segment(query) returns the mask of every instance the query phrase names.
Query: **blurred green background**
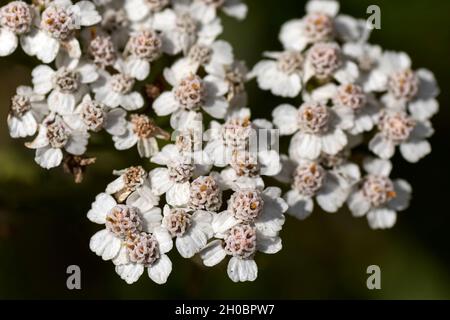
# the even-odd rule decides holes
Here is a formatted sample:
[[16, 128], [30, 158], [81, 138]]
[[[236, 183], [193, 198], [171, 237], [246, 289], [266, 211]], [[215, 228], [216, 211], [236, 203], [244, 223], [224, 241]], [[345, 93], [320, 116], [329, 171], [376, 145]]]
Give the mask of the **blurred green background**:
[[[91, 141], [88, 155], [97, 156], [97, 163], [90, 168], [83, 184], [77, 185], [60, 169], [45, 171], [33, 162], [34, 153], [23, 146], [24, 140], [10, 140], [6, 123], [10, 97], [18, 85], [30, 85], [31, 60], [21, 53], [0, 60], [0, 140], [0, 298], [108, 298], [112, 299], [241, 298], [314, 299], [319, 298], [450, 299], [449, 201], [450, 189], [449, 121], [450, 47], [450, 1], [388, 0], [342, 0], [342, 12], [363, 18], [370, 4], [380, 5], [382, 13], [382, 29], [374, 32], [372, 40], [387, 49], [407, 51], [413, 59], [415, 68], [425, 67], [434, 71], [441, 87], [441, 112], [432, 120], [437, 133], [432, 137], [433, 153], [418, 164], [408, 164], [396, 156], [394, 176], [407, 178], [415, 188], [411, 208], [401, 213], [396, 227], [387, 231], [370, 231], [366, 219], [354, 219], [346, 209], [332, 215], [317, 211], [303, 223], [289, 216], [282, 234], [284, 249], [274, 256], [258, 254], [259, 277], [254, 283], [234, 284], [226, 276], [226, 262], [213, 269], [205, 269], [198, 262], [180, 259], [175, 251], [169, 253], [175, 266], [167, 284], [160, 287], [144, 276], [136, 284], [129, 286], [117, 276], [111, 263], [104, 262], [88, 249], [89, 237], [100, 228], [86, 219], [86, 213], [95, 197], [112, 179], [111, 170], [138, 164], [148, 167], [148, 162], [139, 159], [135, 149], [125, 152], [114, 152], [112, 142], [101, 135]], [[259, 60], [262, 51], [281, 49], [276, 36], [283, 21], [303, 15], [304, 0], [248, 0], [249, 10], [248, 20], [240, 22], [224, 17], [225, 32], [223, 37], [234, 45], [236, 56], [246, 60], [251, 67]], [[271, 110], [280, 103], [288, 101], [258, 90], [254, 82], [248, 85], [251, 107], [255, 116], [270, 117]], [[82, 290], [69, 291], [66, 287], [66, 267], [73, 264], [80, 265], [82, 272]], [[380, 265], [382, 273], [382, 289], [371, 291], [366, 288], [366, 267], [373, 264]]]

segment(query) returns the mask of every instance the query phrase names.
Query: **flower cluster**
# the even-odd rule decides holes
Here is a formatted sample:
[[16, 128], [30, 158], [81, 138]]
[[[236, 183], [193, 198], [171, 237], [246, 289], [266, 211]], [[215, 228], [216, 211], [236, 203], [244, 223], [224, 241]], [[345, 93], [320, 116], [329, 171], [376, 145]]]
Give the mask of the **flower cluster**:
[[[425, 69], [413, 70], [407, 54], [386, 51], [368, 42], [370, 32], [365, 21], [339, 14], [339, 3], [333, 0], [311, 0], [306, 5], [306, 17], [286, 22], [279, 33], [283, 51], [264, 53], [265, 58], [248, 71], [245, 62], [235, 59], [231, 44], [218, 38], [223, 30], [220, 17], [222, 13], [240, 20], [245, 18], [248, 6], [239, 0], [101, 0], [72, 2], [68, 0], [25, 2], [19, 0], [0, 7], [0, 56], [10, 55], [21, 43], [22, 51], [42, 61], [32, 72], [32, 87], [20, 86], [13, 97], [7, 121], [11, 138], [35, 137], [25, 146], [36, 150], [35, 160], [41, 167], [49, 169], [61, 165], [80, 182], [86, 166], [96, 160], [85, 156], [90, 136], [103, 130], [110, 135], [117, 151], [136, 148], [139, 156], [152, 164], [148, 171], [143, 164], [113, 172], [117, 177], [96, 198], [87, 215], [88, 219], [105, 227], [92, 236], [89, 248], [104, 260], [111, 260], [118, 275], [129, 284], [136, 282], [146, 269], [149, 278], [160, 285], [166, 282], [172, 270], [172, 263], [168, 255], [174, 245], [182, 258], [199, 257], [205, 266], [213, 267], [229, 256], [227, 272], [231, 281], [254, 281], [258, 276], [257, 253], [275, 254], [282, 249], [280, 234], [285, 221], [285, 212], [303, 220], [313, 212], [314, 200], [326, 212], [336, 212], [346, 204], [355, 217], [366, 216], [372, 229], [390, 228], [396, 223], [397, 212], [408, 208], [412, 189], [405, 180], [389, 178], [393, 166], [390, 160], [398, 147], [403, 158], [410, 162], [416, 162], [432, 151], [428, 139], [433, 133], [430, 119], [438, 110], [437, 96], [439, 92], [433, 73]], [[302, 99], [301, 106], [282, 104], [273, 109], [272, 120], [252, 119], [245, 84], [255, 78], [260, 88], [280, 97]], [[288, 150], [277, 150], [279, 136], [291, 136]], [[167, 117], [171, 127], [158, 127], [159, 117]], [[360, 150], [373, 154], [361, 161]], [[172, 142], [160, 147], [159, 139]]]
[[[415, 163], [431, 152], [431, 147], [427, 139], [434, 133], [430, 119], [438, 110], [437, 96], [439, 92], [433, 73], [425, 69], [413, 70], [409, 56], [402, 52], [383, 51], [380, 47], [368, 42], [371, 28], [366, 21], [339, 14], [339, 2], [332, 0], [310, 0], [306, 6], [306, 17], [286, 22], [281, 29], [279, 37], [284, 51], [265, 53], [266, 59], [259, 62], [250, 73], [250, 77], [255, 78], [262, 90], [269, 90], [276, 96], [292, 98], [298, 97], [303, 101], [298, 107], [287, 104], [278, 105], [272, 112], [274, 126], [279, 129], [280, 135], [291, 136], [287, 155], [282, 155], [283, 171], [275, 177], [282, 182], [291, 184], [291, 189], [283, 196], [289, 205], [288, 213], [302, 220], [312, 213], [315, 200], [325, 212], [335, 212], [346, 204], [355, 217], [366, 216], [372, 229], [390, 228], [395, 224], [398, 211], [405, 210], [409, 204], [411, 188], [405, 180], [390, 180], [389, 175], [393, 166], [389, 160], [393, 157], [398, 145], [401, 154], [406, 161]], [[372, 153], [361, 163], [360, 150]], [[361, 165], [368, 174], [362, 177], [359, 169]]]

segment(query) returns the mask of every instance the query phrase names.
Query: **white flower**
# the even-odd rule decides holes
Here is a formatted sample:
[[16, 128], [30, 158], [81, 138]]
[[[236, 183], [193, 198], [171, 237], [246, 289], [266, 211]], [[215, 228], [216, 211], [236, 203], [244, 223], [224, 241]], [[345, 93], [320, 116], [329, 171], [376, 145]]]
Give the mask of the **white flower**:
[[143, 210], [139, 207], [118, 204], [113, 197], [102, 192], [97, 197], [87, 215], [90, 220], [99, 224], [105, 224], [105, 228], [92, 236], [90, 242], [90, 249], [104, 260], [112, 260], [116, 266], [115, 270], [123, 280], [130, 284], [136, 282], [143, 273], [146, 267], [149, 276], [153, 281], [159, 284], [165, 283], [172, 270], [172, 264], [166, 253], [172, 249], [173, 245], [171, 237], [167, 230], [160, 225], [162, 218], [160, 208], [153, 208], [149, 210]]
[[29, 5], [23, 1], [13, 1], [0, 8], [0, 56], [7, 56], [13, 53], [17, 48], [19, 41], [19, 37], [21, 38], [31, 31], [33, 21], [39, 14], [34, 7]]
[[405, 210], [409, 205], [412, 190], [410, 184], [404, 180], [400, 179], [392, 181], [389, 177], [392, 167], [391, 162], [387, 160], [375, 159], [366, 159], [364, 162], [364, 168], [368, 174], [362, 180], [360, 184], [355, 186], [347, 202], [349, 208], [355, 217], [360, 217], [366, 215], [371, 229], [384, 229], [393, 227], [397, 218], [397, 212]]
[[204, 149], [205, 152], [214, 165], [219, 167], [223, 167], [231, 163], [232, 157], [235, 150], [247, 150], [247, 147], [251, 147], [250, 152], [253, 152], [253, 156], [257, 155], [257, 151], [253, 148], [258, 146], [256, 144], [257, 132], [256, 134], [257, 125], [250, 121], [250, 109], [244, 108], [228, 115], [224, 124], [221, 124], [216, 121], [211, 121], [209, 130], [205, 131], [205, 140], [208, 141]]
[[308, 49], [305, 62], [303, 76], [303, 84], [307, 83], [310, 79], [315, 78], [320, 81], [329, 81], [331, 78], [343, 84], [356, 82], [359, 76], [359, 71], [357, 65], [342, 54], [341, 47], [335, 42], [318, 42]]
[[101, 76], [99, 80], [92, 85], [92, 90], [95, 94], [95, 99], [109, 107], [114, 108], [120, 106], [129, 111], [133, 111], [142, 108], [144, 105], [144, 100], [141, 94], [133, 90], [135, 83], [135, 77], [141, 73], [143, 69], [139, 69], [140, 64], [133, 60], [126, 61], [118, 60], [115, 65], [115, 68], [119, 73], [111, 74], [103, 70], [99, 71]]
[[212, 213], [205, 211], [199, 210], [192, 213], [188, 210], [183, 208], [171, 208], [166, 204], [163, 209], [163, 215], [162, 226], [167, 229], [172, 237], [176, 238], [175, 243], [177, 249], [181, 256], [185, 258], [191, 258], [202, 249], [205, 247], [209, 239], [213, 236], [212, 224]]
[[314, 90], [309, 98], [311, 100], [328, 102], [331, 101], [333, 105], [342, 108], [348, 108], [354, 115], [353, 122], [353, 126], [346, 130], [353, 135], [372, 130], [378, 120], [381, 107], [380, 103], [372, 93], [365, 93], [361, 85], [349, 83], [338, 86], [334, 84], [330, 83]]
[[209, 75], [202, 79], [198, 75], [191, 73], [187, 76], [178, 79], [174, 73], [167, 69], [164, 75], [169, 84], [173, 86], [172, 91], [164, 92], [153, 102], [153, 109], [158, 116], [163, 116], [171, 114], [177, 118], [177, 113], [184, 110], [189, 111], [202, 109], [214, 118], [224, 118], [228, 108], [228, 103], [224, 96], [228, 90], [228, 86], [226, 82], [216, 77]]
[[237, 149], [233, 151], [230, 162], [230, 166], [223, 169], [220, 173], [220, 181], [223, 186], [222, 188], [236, 190], [248, 188], [259, 189], [264, 189], [264, 182], [261, 176], [275, 176], [281, 171], [282, 167], [280, 156], [276, 150], [262, 150], [255, 152]]
[[124, 134], [117, 136], [113, 136], [114, 144], [117, 150], [126, 150], [131, 148], [137, 144], [137, 148], [140, 156], [142, 157], [149, 158], [159, 151], [159, 147], [156, 138], [166, 140], [170, 138], [169, 134], [157, 126], [154, 120], [143, 114], [133, 114], [130, 116], [131, 120], [127, 124], [127, 128]]
[[185, 159], [181, 155], [175, 145], [170, 144], [164, 147], [161, 151], [151, 158], [151, 161], [158, 164], [167, 166], [166, 167], [153, 169], [150, 173], [151, 182], [154, 193], [158, 195], [166, 194], [166, 199], [167, 203], [173, 206], [184, 206], [188, 204], [190, 197], [190, 181], [194, 174], [196, 166], [190, 162], [185, 162]]
[[290, 135], [297, 132], [290, 141], [289, 152], [291, 158], [298, 161], [304, 158], [313, 160], [319, 157], [322, 152], [327, 154], [334, 155], [343, 149], [349, 141], [343, 130], [353, 127], [353, 113], [351, 109], [340, 106], [328, 107], [322, 102], [316, 102], [311, 100], [302, 104], [299, 109], [287, 104], [279, 105], [272, 113], [274, 125], [279, 129], [281, 135]]
[[342, 48], [343, 53], [357, 63], [360, 71], [360, 77], [358, 81], [360, 82], [366, 92], [376, 92], [384, 90], [386, 78], [382, 71], [378, 67], [382, 54], [382, 50], [380, 46], [371, 44], [364, 42], [350, 42], [344, 44]]
[[97, 132], [101, 131], [103, 129], [113, 136], [119, 136], [125, 134], [127, 124], [126, 117], [126, 113], [123, 109], [119, 108], [110, 109], [103, 104], [91, 99], [90, 95], [86, 94], [83, 98], [80, 104], [75, 109], [73, 114], [64, 116], [66, 123], [70, 126], [75, 129]]
[[80, 45], [75, 36], [75, 32], [85, 26], [91, 26], [100, 22], [101, 17], [96, 10], [95, 5], [89, 1], [80, 1], [74, 4], [69, 0], [57, 0], [50, 3], [42, 13], [38, 29], [34, 29], [29, 33], [20, 38], [23, 50], [29, 55], [35, 56], [43, 62], [48, 63], [52, 62], [57, 55], [62, 46], [72, 58], [79, 58], [81, 55]]
[[385, 105], [390, 108], [396, 108], [405, 109], [407, 106], [410, 113], [416, 118], [422, 120], [427, 120], [438, 112], [439, 106], [436, 98], [439, 93], [439, 89], [436, 83], [433, 73], [425, 69], [420, 69], [414, 72], [411, 68], [411, 61], [408, 55], [404, 53], [399, 53], [388, 51], [382, 55], [379, 67], [379, 71], [383, 73], [385, 77], [385, 88], [388, 92], [381, 98]]
[[250, 74], [251, 77], [257, 77], [259, 87], [264, 90], [270, 90], [275, 95], [285, 97], [294, 97], [298, 96], [302, 88], [302, 83], [303, 55], [298, 51], [291, 51], [277, 52], [268, 52], [264, 55], [275, 60], [264, 60], [257, 63]]
[[144, 80], [150, 73], [150, 62], [152, 62], [159, 58], [162, 52], [162, 41], [159, 35], [154, 30], [144, 30], [140, 31], [136, 31], [131, 34], [124, 50], [124, 54], [126, 57], [126, 62], [130, 67], [131, 72], [130, 75], [139, 80]]
[[286, 193], [284, 197], [289, 206], [288, 213], [301, 220], [305, 219], [312, 213], [314, 206], [313, 200], [314, 196], [319, 205], [324, 211], [332, 213], [337, 212], [345, 202], [351, 190], [352, 185], [359, 180], [360, 173], [357, 166], [348, 162], [344, 162], [337, 166], [329, 167], [332, 169], [327, 169], [318, 161], [301, 160], [297, 162], [283, 157], [283, 175], [278, 178], [284, 182], [292, 182], [292, 189]]
[[394, 155], [396, 146], [400, 145], [400, 152], [407, 161], [414, 163], [421, 159], [431, 152], [431, 145], [426, 139], [433, 135], [434, 131], [429, 121], [423, 121], [415, 119], [403, 111], [385, 109], [380, 116], [378, 127], [379, 131], [372, 139], [369, 143], [369, 149], [382, 159], [389, 159]]
[[127, 205], [139, 207], [145, 211], [149, 210], [159, 203], [159, 197], [153, 193], [151, 184], [147, 172], [140, 166], [133, 166], [122, 170], [114, 171], [113, 173], [118, 176], [115, 180], [108, 184], [105, 192], [112, 195], [121, 203], [125, 201]]
[[38, 128], [38, 124], [46, 113], [48, 108], [45, 100], [45, 96], [36, 94], [31, 87], [23, 86], [19, 86], [16, 90], [16, 94], [11, 99], [10, 111], [8, 114], [7, 121], [10, 134], [12, 138], [20, 138], [34, 135]]
[[228, 42], [221, 40], [217, 40], [210, 45], [194, 44], [190, 49], [186, 56], [179, 59], [171, 66], [170, 71], [175, 79], [181, 79], [191, 74], [196, 74], [201, 66], [203, 67], [207, 73], [215, 75], [222, 74], [225, 72], [225, 68], [231, 65], [234, 59], [233, 54], [233, 50], [231, 46]]
[[92, 83], [97, 80], [98, 76], [95, 65], [76, 59], [71, 59], [66, 56], [58, 56], [62, 59], [57, 58], [56, 65], [57, 69], [56, 71], [46, 65], [40, 65], [33, 69], [32, 74], [32, 80], [35, 92], [43, 95], [50, 93], [47, 99], [49, 110], [63, 115], [72, 114], [77, 104], [88, 90], [87, 84]]
[[182, 52], [186, 54], [194, 44], [211, 45], [217, 37], [217, 36], [221, 34], [223, 29], [221, 24], [220, 19], [216, 18], [211, 21], [202, 22], [200, 17], [195, 16], [196, 12], [191, 11], [189, 7], [183, 6], [177, 6], [175, 10], [169, 9], [156, 13], [153, 17], [152, 27], [161, 32], [161, 36], [163, 41], [163, 51], [169, 54], [174, 55]]
[[73, 155], [82, 155], [86, 150], [89, 136], [85, 131], [73, 130], [66, 124], [60, 116], [53, 114], [51, 114], [44, 119], [42, 124], [39, 125], [37, 137], [31, 142], [24, 144], [29, 148], [36, 149], [35, 161], [42, 167], [48, 169], [59, 166], [63, 158], [63, 153], [62, 149]]
[[200, 253], [203, 263], [207, 266], [213, 266], [219, 263], [228, 255], [232, 256], [228, 264], [227, 272], [231, 280], [235, 282], [253, 281], [257, 278], [258, 270], [254, 257], [257, 251], [269, 254], [274, 254], [281, 250], [282, 246], [279, 233], [285, 220], [283, 213], [287, 210], [287, 205], [281, 197], [281, 189], [272, 187], [266, 189], [262, 192], [255, 190], [243, 190], [235, 192], [231, 198], [227, 210], [214, 216], [212, 224], [214, 235], [217, 239], [209, 243]]

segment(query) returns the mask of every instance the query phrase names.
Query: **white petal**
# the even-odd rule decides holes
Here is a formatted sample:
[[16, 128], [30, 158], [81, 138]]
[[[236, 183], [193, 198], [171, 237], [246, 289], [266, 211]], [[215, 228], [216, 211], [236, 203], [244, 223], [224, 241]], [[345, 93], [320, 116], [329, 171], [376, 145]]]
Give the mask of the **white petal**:
[[11, 31], [6, 28], [2, 27], [0, 27], [0, 56], [7, 56], [14, 52], [18, 45], [18, 39], [16, 35]]
[[81, 155], [85, 153], [87, 147], [89, 135], [87, 133], [78, 131], [79, 132], [73, 131], [69, 139], [64, 148], [68, 152], [74, 155]]
[[134, 263], [130, 263], [130, 264], [121, 265], [117, 265], [115, 268], [116, 273], [124, 280], [125, 280], [127, 284], [132, 284], [136, 282], [144, 272], [144, 266], [141, 264]]
[[45, 63], [49, 63], [53, 61], [56, 57], [59, 51], [60, 47], [59, 41], [51, 37], [42, 31], [38, 31], [33, 41], [33, 46], [35, 46], [35, 51], [36, 57]]
[[113, 136], [114, 145], [117, 150], [126, 150], [132, 148], [138, 142], [138, 138], [132, 131], [128, 129], [124, 135], [118, 136]]
[[151, 158], [151, 162], [161, 165], [167, 165], [171, 163], [176, 159], [177, 159], [181, 156], [180, 155], [177, 148], [174, 144], [170, 144], [165, 146], [161, 149], [161, 151], [156, 154]]
[[369, 149], [378, 156], [383, 159], [389, 159], [394, 155], [395, 151], [395, 144], [391, 141], [384, 138], [381, 134], [376, 134], [369, 143]]
[[347, 142], [347, 137], [343, 131], [339, 129], [337, 129], [332, 132], [326, 134], [321, 137], [322, 151], [328, 154], [333, 155], [337, 154], [340, 151], [346, 146]]
[[36, 67], [35, 67], [32, 72], [32, 80], [35, 92], [38, 94], [46, 94], [52, 90], [53, 86], [52, 78], [55, 73], [55, 71], [48, 66], [46, 65], [40, 65]]
[[226, 1], [222, 9], [226, 14], [239, 20], [243, 20], [246, 16], [248, 11], [248, 8], [246, 4], [238, 2], [239, 1], [228, 0], [230, 1]]
[[78, 73], [79, 71], [80, 77], [80, 81], [83, 83], [91, 83], [97, 80], [99, 76], [96, 70], [97, 69], [95, 65], [94, 64], [86, 63], [80, 63], [77, 68]]
[[257, 279], [258, 269], [256, 263], [253, 259], [241, 259], [236, 257], [232, 257], [228, 264], [227, 271], [228, 275], [233, 282], [238, 282], [253, 281]]
[[233, 214], [226, 210], [225, 210], [213, 216], [212, 226], [214, 233], [220, 235], [224, 234], [227, 230], [238, 224], [239, 222], [234, 216]]
[[309, 13], [317, 12], [318, 13], [322, 13], [332, 17], [336, 16], [339, 10], [340, 6], [338, 1], [330, 0], [322, 1], [324, 0], [310, 0], [306, 5], [306, 12]]
[[297, 116], [298, 110], [294, 106], [287, 104], [282, 104], [274, 109], [272, 113], [273, 121], [274, 125], [280, 130], [280, 135], [290, 135], [294, 133], [298, 130]]
[[363, 166], [365, 171], [366, 171], [371, 174], [375, 175], [379, 175], [387, 177], [389, 176], [392, 170], [392, 165], [391, 161], [382, 159], [372, 158], [368, 158], [364, 159]]
[[190, 196], [190, 185], [189, 181], [184, 183], [174, 183], [172, 187], [167, 191], [166, 195], [166, 199], [167, 203], [173, 206], [183, 206], [188, 204]]
[[288, 213], [293, 216], [300, 220], [303, 220], [310, 216], [313, 210], [314, 205], [312, 199], [308, 197], [302, 195], [297, 191], [291, 190], [286, 193], [284, 197], [289, 206]]
[[369, 223], [369, 226], [373, 229], [385, 229], [393, 227], [395, 225], [397, 218], [397, 213], [394, 211], [389, 209], [383, 208], [374, 208], [367, 214], [367, 218]]
[[110, 260], [117, 256], [121, 247], [121, 241], [106, 229], [102, 229], [104, 230], [99, 231], [91, 237], [89, 247], [94, 252], [99, 256], [101, 256], [103, 260]]
[[100, 224], [104, 224], [106, 220], [105, 220], [107, 215], [112, 208], [116, 205], [116, 202], [112, 196], [108, 194], [104, 193], [99, 193], [96, 197], [95, 201], [93, 202], [90, 210], [88, 211], [87, 216], [90, 221]]
[[363, 193], [359, 190], [354, 190], [349, 196], [347, 200], [347, 204], [354, 217], [360, 217], [366, 214], [370, 209], [371, 205], [369, 201], [364, 197]]
[[423, 120], [427, 120], [429, 119], [436, 114], [439, 110], [439, 104], [437, 100], [433, 99], [428, 99], [430, 100], [416, 100], [411, 102], [408, 106], [409, 110], [414, 118], [416, 119]]
[[188, 231], [182, 236], [176, 239], [176, 246], [178, 251], [182, 257], [187, 258], [191, 258], [203, 248], [206, 246], [208, 238], [202, 230], [194, 225], [190, 227]]
[[412, 140], [405, 142], [400, 145], [400, 151], [402, 155], [408, 162], [415, 163], [417, 162], [423, 158], [430, 153], [431, 153], [431, 147], [430, 143], [426, 140]]
[[157, 240], [158, 241], [160, 253], [164, 254], [168, 252], [172, 249], [173, 245], [172, 237], [171, 236], [169, 232], [165, 228], [161, 227], [157, 227], [153, 229], [153, 234]]
[[210, 97], [206, 100], [204, 105], [203, 108], [204, 111], [213, 117], [217, 119], [223, 119], [225, 116], [229, 105], [225, 98], [221, 96], [222, 97]]
[[167, 255], [163, 254], [156, 262], [148, 268], [148, 274], [151, 279], [156, 283], [159, 284], [165, 284], [172, 270], [172, 263], [168, 257]]
[[219, 263], [225, 258], [226, 254], [225, 250], [223, 249], [222, 242], [221, 240], [215, 240], [211, 242], [200, 252], [200, 256], [203, 261], [204, 265], [210, 267], [217, 265]]
[[95, 6], [92, 2], [88, 1], [80, 1], [75, 4], [79, 9], [80, 19], [81, 17], [80, 24], [83, 26], [90, 26], [98, 23], [101, 21], [101, 17], [97, 11], [96, 10]]
[[147, 61], [140, 59], [133, 58], [126, 61], [128, 75], [141, 81], [147, 78], [147, 77], [150, 73], [150, 63]]
[[115, 108], [117, 109], [113, 109], [107, 113], [106, 118], [105, 129], [109, 134], [113, 135], [118, 136], [122, 135], [126, 133], [126, 128], [127, 124], [126, 119], [126, 111], [120, 108]]
[[121, 175], [113, 181], [107, 185], [106, 189], [106, 193], [111, 194], [113, 194], [119, 191], [125, 187], [124, 177]]
[[133, 111], [142, 108], [144, 104], [144, 102], [143, 98], [141, 94], [137, 92], [132, 92], [124, 96], [122, 96], [120, 103], [123, 108], [128, 111]]
[[289, 49], [294, 50], [301, 51], [305, 48], [308, 43], [308, 39], [304, 36], [303, 21], [299, 19], [293, 20], [287, 22], [283, 25], [281, 29], [279, 38], [283, 45], [285, 49]]
[[161, 224], [162, 219], [161, 208], [155, 207], [148, 211], [143, 213], [142, 216], [144, 224], [143, 229], [144, 231], [149, 233], [153, 233], [154, 229], [160, 226]]
[[329, 173], [326, 178], [322, 187], [317, 194], [316, 199], [321, 208], [325, 211], [333, 213], [337, 211], [344, 203], [349, 195], [350, 189], [348, 185], [343, 185], [338, 178], [331, 173]]
[[169, 175], [168, 169], [166, 168], [157, 168], [150, 171], [149, 176], [151, 182], [151, 186], [153, 191], [156, 195], [161, 195], [168, 191], [173, 185], [174, 184]]
[[141, 0], [126, 0], [125, 3], [124, 7], [127, 13], [129, 19], [133, 21], [137, 21], [141, 20], [149, 13], [150, 9], [150, 8], [145, 1]]
[[257, 232], [257, 243], [256, 243], [258, 252], [259, 251], [268, 254], [273, 254], [279, 252], [282, 248], [282, 243], [281, 238], [277, 236], [275, 237], [269, 237], [263, 234]]
[[387, 206], [392, 209], [396, 211], [402, 211], [408, 208], [411, 198], [412, 188], [410, 184], [406, 181], [401, 179], [398, 179], [394, 181], [394, 189], [396, 194], [395, 198], [388, 202]]
[[317, 136], [313, 134], [309, 134], [301, 132], [297, 132], [292, 139], [289, 148], [289, 154], [292, 159], [299, 161], [306, 158], [312, 160], [316, 159], [320, 154], [322, 147], [322, 140]]
[[151, 138], [143, 139], [139, 139], [137, 145], [138, 152], [141, 157], [144, 158], [149, 158], [155, 154], [159, 151], [159, 147], [157, 141], [154, 137], [149, 137]]
[[168, 115], [172, 113], [177, 110], [180, 106], [178, 102], [175, 99], [173, 92], [164, 92], [154, 101], [152, 105], [153, 109], [158, 116], [163, 116]]
[[12, 138], [15, 138], [31, 136], [35, 134], [38, 128], [38, 125], [36, 120], [31, 112], [27, 112], [20, 118], [15, 116], [11, 114], [8, 114], [7, 121], [9, 131]]
[[42, 167], [46, 169], [50, 169], [58, 166], [61, 164], [63, 156], [61, 149], [59, 149], [48, 147], [43, 147], [45, 148], [40, 148], [36, 150], [35, 161]]
[[126, 201], [127, 205], [129, 205], [140, 209], [142, 213], [151, 209], [159, 203], [159, 196], [154, 195], [148, 183], [145, 183], [140, 187], [129, 195]]
[[61, 115], [69, 115], [73, 113], [76, 105], [75, 98], [73, 94], [67, 93], [63, 93], [57, 90], [53, 90], [50, 94], [48, 98], [48, 102], [49, 108], [50, 110], [58, 113]]

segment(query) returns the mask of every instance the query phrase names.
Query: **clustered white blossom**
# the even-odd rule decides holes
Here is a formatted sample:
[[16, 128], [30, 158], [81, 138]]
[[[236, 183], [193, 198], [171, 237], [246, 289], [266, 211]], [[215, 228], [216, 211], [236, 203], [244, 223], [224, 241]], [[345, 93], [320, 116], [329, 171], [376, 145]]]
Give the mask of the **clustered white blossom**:
[[[129, 284], [136, 282], [146, 269], [150, 279], [159, 284], [166, 282], [172, 270], [172, 263], [168, 255], [174, 245], [183, 258], [199, 256], [205, 266], [214, 266], [229, 256], [227, 272], [231, 281], [254, 281], [258, 276], [257, 253], [275, 254], [282, 249], [280, 234], [286, 213], [303, 220], [313, 212], [315, 202], [325, 212], [336, 212], [346, 205], [355, 217], [366, 216], [372, 229], [390, 228], [395, 224], [398, 212], [408, 208], [412, 189], [405, 180], [389, 178], [393, 167], [391, 160], [398, 146], [403, 159], [415, 163], [432, 151], [428, 139], [433, 133], [431, 118], [438, 110], [439, 89], [432, 73], [424, 69], [413, 70], [408, 54], [386, 51], [368, 42], [370, 32], [365, 21], [339, 14], [339, 3], [334, 0], [309, 0], [305, 17], [286, 22], [279, 31], [282, 50], [264, 53], [265, 58], [248, 71], [244, 62], [235, 59], [231, 44], [218, 38], [223, 30], [220, 17], [222, 13], [241, 20], [247, 15], [247, 6], [241, 0], [101, 0], [72, 2], [68, 0], [26, 2], [18, 0], [0, 8], [0, 57], [13, 53], [20, 43], [24, 52], [43, 62], [32, 70], [32, 87], [20, 86], [12, 98], [7, 123], [12, 138], [34, 137], [26, 146], [35, 150], [35, 161], [46, 170], [62, 165], [80, 181], [84, 168], [95, 159], [85, 157], [90, 136], [104, 130], [110, 135], [117, 150], [136, 148], [139, 155], [153, 164], [150, 171], [139, 165], [113, 172], [117, 177], [96, 198], [86, 217], [105, 227], [91, 238], [90, 249], [105, 260], [112, 260], [118, 275]], [[260, 88], [280, 97], [302, 99], [301, 105], [282, 104], [273, 109], [272, 120], [252, 119], [244, 83], [255, 78]], [[291, 136], [288, 151], [274, 148], [278, 135]], [[158, 117], [169, 117], [170, 128], [159, 128]], [[159, 75], [155, 63], [173, 61]], [[160, 141], [172, 138], [172, 142], [160, 148]], [[373, 153], [363, 160], [359, 152]]]

